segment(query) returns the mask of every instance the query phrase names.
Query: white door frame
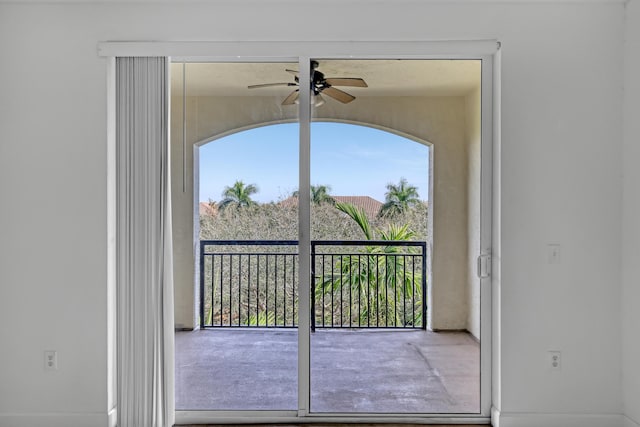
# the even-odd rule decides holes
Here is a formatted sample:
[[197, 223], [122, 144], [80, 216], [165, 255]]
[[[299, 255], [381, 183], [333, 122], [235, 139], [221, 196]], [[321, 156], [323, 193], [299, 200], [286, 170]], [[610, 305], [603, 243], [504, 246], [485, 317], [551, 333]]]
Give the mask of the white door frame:
[[[494, 82], [494, 65], [499, 45], [495, 40], [471, 41], [336, 42], [291, 42], [279, 41], [257, 42], [110, 42], [99, 43], [98, 54], [104, 57], [135, 56], [167, 56], [178, 62], [299, 62], [300, 87], [310, 86], [310, 58], [333, 59], [482, 59], [481, 114], [482, 135], [481, 170], [481, 223], [480, 252], [492, 256], [492, 236], [500, 236], [493, 219], [497, 214], [492, 196], [499, 193], [499, 182], [493, 175], [494, 168], [499, 167], [496, 151], [499, 147], [494, 141], [494, 126], [499, 119], [494, 100], [494, 84], [499, 86], [499, 81]], [[496, 289], [495, 274], [481, 279], [481, 410], [479, 414], [377, 414], [373, 413], [329, 414], [310, 413], [310, 320], [307, 315], [299, 318], [298, 391], [298, 411], [176, 411], [176, 423], [281, 422], [348, 422], [427, 423], [431, 424], [452, 423], [486, 424], [490, 418], [492, 403], [492, 395], [497, 396], [496, 390], [492, 390], [492, 368], [500, 368], [492, 363], [492, 338], [499, 340], [499, 328], [492, 329], [492, 319], [496, 318], [497, 304], [492, 304], [492, 289]], [[310, 277], [310, 263], [309, 256], [310, 236], [308, 232], [310, 211], [309, 197], [310, 177], [310, 103], [308, 91], [300, 91], [300, 180], [299, 241], [300, 261], [299, 278]], [[301, 285], [309, 280], [300, 280], [300, 313], [309, 312], [309, 287]], [[499, 258], [493, 250], [493, 259], [488, 258], [494, 272], [499, 272]], [[493, 387], [499, 387], [499, 381], [493, 381]], [[109, 165], [110, 170], [116, 165]]]

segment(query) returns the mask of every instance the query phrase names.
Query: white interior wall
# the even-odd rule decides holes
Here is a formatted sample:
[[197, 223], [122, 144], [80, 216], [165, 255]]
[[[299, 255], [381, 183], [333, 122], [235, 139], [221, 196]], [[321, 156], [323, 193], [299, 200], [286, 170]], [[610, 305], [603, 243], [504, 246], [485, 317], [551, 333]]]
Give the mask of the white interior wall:
[[[0, 65], [0, 426], [105, 426], [107, 419], [107, 289], [106, 116], [106, 61], [96, 57], [96, 41], [101, 38], [77, 10], [49, 6], [0, 4], [0, 51], [4, 58]], [[58, 351], [58, 371], [45, 373], [43, 350]]]
[[[430, 287], [429, 310], [429, 327], [436, 330], [459, 330], [467, 328], [469, 312], [467, 270], [459, 267], [468, 265], [468, 256], [477, 257], [478, 248], [468, 254], [467, 212], [468, 186], [467, 113], [476, 114], [479, 123], [479, 96], [475, 98], [476, 110], [468, 111], [465, 97], [442, 97], [359, 97], [356, 103], [345, 105], [330, 101], [316, 110], [317, 120], [337, 120], [381, 127], [389, 131], [396, 131], [433, 144], [435, 156], [433, 178], [434, 194], [430, 205], [434, 210], [432, 283]], [[296, 119], [297, 108], [280, 106], [281, 98], [189, 96], [187, 100], [187, 155], [192, 154], [191, 145], [229, 132], [264, 123]], [[173, 143], [174, 189], [174, 239], [177, 243], [174, 251], [176, 298], [176, 323], [180, 326], [193, 327], [193, 303], [194, 263], [192, 243], [193, 211], [193, 185], [187, 180], [186, 192], [182, 192], [181, 176], [182, 160], [182, 121], [180, 111], [173, 115], [172, 133]], [[193, 157], [187, 159], [187, 176], [193, 176]], [[474, 309], [479, 338], [479, 298]], [[182, 99], [175, 102], [176, 111], [181, 109]], [[479, 149], [479, 126], [477, 126], [477, 144]], [[475, 154], [479, 160], [479, 150]]]
[[[533, 425], [542, 418], [547, 426], [586, 425], [618, 425], [622, 409], [621, 332], [621, 228], [616, 218], [622, 218], [622, 51], [624, 4], [615, 1], [567, 2], [380, 2], [340, 1], [339, 13], [325, 1], [220, 0], [216, 2], [108, 3], [0, 3], [0, 201], [0, 343], [0, 426], [103, 426], [107, 424], [106, 157], [106, 60], [96, 56], [96, 43], [107, 40], [324, 40], [499, 39], [502, 43], [502, 166], [500, 227], [502, 236], [500, 345], [500, 401], [496, 420], [504, 426]], [[637, 369], [628, 358], [636, 354], [635, 330], [625, 334], [625, 390], [627, 415], [637, 420]], [[626, 178], [625, 235], [638, 230], [637, 223], [627, 215], [637, 206], [638, 181]], [[43, 372], [43, 349], [58, 349], [60, 369], [52, 374]], [[546, 353], [550, 349], [563, 350], [563, 370], [555, 373], [548, 371]], [[562, 263], [546, 265], [546, 243], [562, 244]], [[638, 63], [637, 50], [627, 48], [627, 82], [631, 84]], [[637, 0], [631, 0], [629, 34], [637, 37]], [[638, 139], [637, 127], [626, 124], [626, 141]], [[308, 25], [309, 9], [319, 22], [332, 22], [330, 32], [325, 25]], [[625, 302], [625, 319], [638, 322], [629, 302]], [[52, 249], [34, 256], [32, 242]], [[637, 292], [637, 282], [625, 280], [625, 292]], [[627, 101], [627, 116], [638, 110], [635, 101]], [[636, 250], [625, 245], [625, 257], [636, 257]], [[624, 277], [636, 270], [627, 262]], [[625, 157], [636, 152], [627, 144]]]
[[622, 306], [624, 411], [627, 418], [625, 427], [640, 427], [640, 334], [637, 329], [640, 324], [640, 311], [637, 306], [640, 299], [640, 214], [640, 169], [637, 164], [640, 159], [640, 122], [637, 115], [640, 110], [640, 83], [638, 79], [640, 72], [640, 1], [632, 0], [627, 5], [625, 44], [624, 113], [623, 175], [622, 256]]

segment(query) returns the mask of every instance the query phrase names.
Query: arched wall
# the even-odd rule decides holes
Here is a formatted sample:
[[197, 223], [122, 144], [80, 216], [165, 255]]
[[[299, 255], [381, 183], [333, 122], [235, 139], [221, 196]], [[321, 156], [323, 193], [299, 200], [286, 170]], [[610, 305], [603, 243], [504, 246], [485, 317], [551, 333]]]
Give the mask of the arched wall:
[[[432, 279], [429, 298], [429, 324], [432, 329], [441, 330], [469, 329], [476, 334], [469, 321], [473, 306], [479, 304], [469, 291], [470, 276], [467, 266], [471, 265], [468, 230], [469, 164], [470, 119], [467, 96], [451, 97], [362, 97], [352, 104], [344, 105], [329, 101], [318, 109], [315, 120], [337, 121], [374, 127], [401, 135], [422, 143], [429, 141], [433, 148], [431, 156], [432, 168], [431, 190], [429, 199], [433, 222], [432, 235]], [[195, 269], [195, 226], [198, 222], [197, 211], [194, 207], [194, 194], [198, 194], [197, 174], [194, 175], [194, 164], [198, 164], [197, 147], [205, 142], [234, 132], [268, 124], [297, 121], [296, 107], [282, 107], [278, 97], [229, 97], [191, 96], [186, 98], [186, 140], [183, 148], [182, 109], [182, 97], [172, 99], [172, 158], [173, 190], [175, 307], [176, 327], [191, 328], [195, 326], [196, 316], [194, 287]]]
[[[368, 127], [391, 133], [413, 141], [430, 147], [433, 146], [430, 142], [394, 129], [371, 123], [360, 122], [342, 118], [340, 119], [321, 116], [313, 118], [313, 122], [331, 122]], [[225, 137], [238, 133], [262, 127], [287, 123], [296, 123], [298, 119], [287, 119], [283, 120], [276, 120], [265, 122], [256, 123], [239, 128], [229, 130], [220, 134], [213, 135], [201, 141], [195, 142], [194, 146], [200, 147]]]

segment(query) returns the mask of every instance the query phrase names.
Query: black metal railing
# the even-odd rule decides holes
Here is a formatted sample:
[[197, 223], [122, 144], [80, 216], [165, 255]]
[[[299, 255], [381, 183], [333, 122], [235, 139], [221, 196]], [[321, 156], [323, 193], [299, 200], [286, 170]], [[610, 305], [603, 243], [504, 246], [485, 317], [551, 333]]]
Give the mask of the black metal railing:
[[200, 327], [297, 327], [298, 289], [298, 262], [297, 241], [282, 240], [278, 241], [248, 241], [207, 240], [200, 242]]
[[[422, 242], [392, 241], [311, 241], [311, 328], [426, 328], [426, 244]], [[200, 242], [200, 327], [297, 327], [298, 305], [298, 242], [293, 240], [208, 240]]]
[[407, 241], [311, 241], [311, 296], [311, 310], [315, 315], [311, 317], [311, 328], [414, 328], [426, 329], [426, 243]]

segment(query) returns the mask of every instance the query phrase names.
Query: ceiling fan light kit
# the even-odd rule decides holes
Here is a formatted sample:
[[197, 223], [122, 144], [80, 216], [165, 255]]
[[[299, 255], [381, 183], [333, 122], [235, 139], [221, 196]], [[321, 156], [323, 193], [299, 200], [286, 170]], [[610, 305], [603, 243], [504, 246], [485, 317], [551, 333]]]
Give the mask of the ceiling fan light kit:
[[[352, 95], [333, 86], [364, 87], [368, 87], [367, 83], [361, 78], [344, 77], [326, 78], [323, 73], [317, 70], [319, 63], [316, 61], [311, 61], [311, 68], [312, 72], [311, 81], [311, 89], [314, 94], [310, 97], [312, 105], [318, 107], [324, 104], [325, 100], [321, 95], [325, 95], [338, 101], [345, 104], [357, 99]], [[298, 70], [285, 69], [286, 72], [294, 75], [294, 82], [271, 83], [251, 85], [247, 88], [252, 89], [279, 86], [299, 86]], [[291, 105], [299, 103], [299, 88], [293, 91], [283, 100], [282, 105]]]
[[[319, 94], [321, 93], [313, 93], [315, 94], [310, 97], [310, 104], [314, 106], [314, 107], [318, 107], [324, 105], [325, 103], [325, 99]], [[296, 97], [295, 104], [299, 104], [299, 99], [300, 98]], [[294, 93], [298, 94], [298, 90]]]

